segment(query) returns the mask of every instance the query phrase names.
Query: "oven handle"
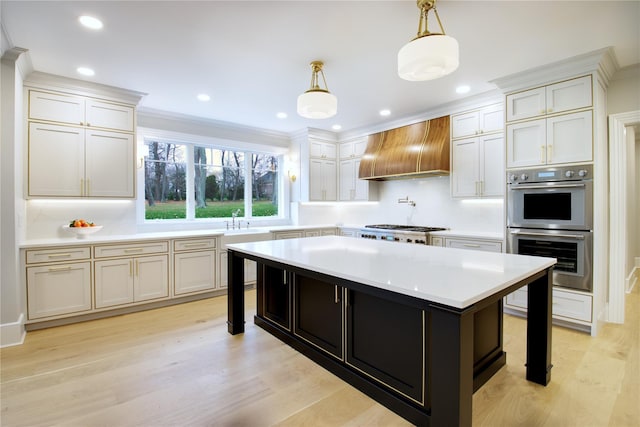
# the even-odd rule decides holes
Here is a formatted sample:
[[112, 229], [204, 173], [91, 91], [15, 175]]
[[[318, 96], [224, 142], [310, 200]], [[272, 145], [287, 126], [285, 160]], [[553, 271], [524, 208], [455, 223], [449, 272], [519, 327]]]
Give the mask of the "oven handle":
[[514, 235], [533, 236], [537, 237], [556, 238], [570, 238], [578, 240], [584, 240], [585, 237], [583, 235], [573, 234], [552, 234], [540, 233], [530, 232], [514, 231], [509, 232]]
[[510, 190], [515, 190], [538, 189], [545, 189], [568, 188], [576, 188], [585, 187], [585, 183], [581, 183], [577, 184], [562, 184], [540, 185], [535, 185], [519, 184], [510, 186]]

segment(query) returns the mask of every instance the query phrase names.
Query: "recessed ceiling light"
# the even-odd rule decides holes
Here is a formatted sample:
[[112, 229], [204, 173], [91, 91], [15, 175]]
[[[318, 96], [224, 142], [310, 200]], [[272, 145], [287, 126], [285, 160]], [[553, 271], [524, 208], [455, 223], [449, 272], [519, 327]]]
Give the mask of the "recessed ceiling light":
[[86, 67], [78, 67], [77, 70], [78, 73], [85, 76], [91, 76], [95, 75], [95, 71], [93, 69]]
[[342, 126], [338, 124], [334, 124], [333, 126], [332, 124], [332, 129], [334, 130], [338, 130], [342, 129]]
[[276, 117], [280, 119], [284, 119], [288, 117], [288, 114], [285, 112], [278, 112], [276, 115]]
[[85, 16], [80, 16], [78, 19], [81, 24], [86, 27], [92, 29], [97, 30], [102, 28], [103, 27], [103, 23], [98, 19], [94, 17], [83, 15]]
[[211, 99], [209, 95], [202, 93], [197, 95], [197, 99], [203, 102], [206, 102], [210, 100]]
[[456, 88], [456, 93], [460, 94], [464, 94], [469, 92], [470, 91], [470, 87], [467, 85], [461, 85]]
[[379, 113], [382, 116], [389, 116], [391, 113], [392, 112], [388, 109], [382, 109], [384, 110], [380, 110]]

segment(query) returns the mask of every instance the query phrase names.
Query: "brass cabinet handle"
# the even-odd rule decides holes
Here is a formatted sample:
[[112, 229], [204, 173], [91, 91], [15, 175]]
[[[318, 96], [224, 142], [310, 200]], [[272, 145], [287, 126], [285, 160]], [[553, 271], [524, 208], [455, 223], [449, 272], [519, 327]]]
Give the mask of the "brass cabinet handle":
[[133, 277], [133, 261], [131, 260], [129, 260], [129, 276], [132, 277]]
[[546, 161], [546, 149], [544, 145], [543, 145], [539, 148], [541, 148], [541, 154], [540, 161], [541, 163], [545, 163]]
[[49, 266], [48, 271], [51, 272], [69, 271], [73, 268], [70, 266], [65, 266], [61, 267], [50, 267]]
[[125, 253], [140, 252], [144, 250], [144, 248], [131, 248], [129, 249], [125, 249], [124, 251]]
[[336, 304], [340, 303], [341, 299], [340, 298], [339, 289], [338, 285], [335, 285], [334, 288], [334, 301]]
[[49, 259], [56, 258], [70, 257], [73, 254], [69, 253], [61, 253], [57, 254], [49, 254], [48, 257]]
[[184, 246], [187, 247], [204, 247], [208, 245], [208, 243], [204, 242], [200, 242], [196, 243], [185, 243]]

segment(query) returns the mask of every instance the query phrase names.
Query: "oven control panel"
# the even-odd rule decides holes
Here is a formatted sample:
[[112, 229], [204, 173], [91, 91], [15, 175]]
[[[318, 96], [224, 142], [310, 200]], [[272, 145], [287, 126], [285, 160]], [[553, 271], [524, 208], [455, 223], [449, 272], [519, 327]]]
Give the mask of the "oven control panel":
[[592, 179], [593, 175], [593, 165], [588, 165], [579, 165], [563, 167], [552, 167], [536, 169], [530, 169], [518, 171], [509, 171], [507, 174], [507, 184], [515, 184], [531, 182], [571, 181]]

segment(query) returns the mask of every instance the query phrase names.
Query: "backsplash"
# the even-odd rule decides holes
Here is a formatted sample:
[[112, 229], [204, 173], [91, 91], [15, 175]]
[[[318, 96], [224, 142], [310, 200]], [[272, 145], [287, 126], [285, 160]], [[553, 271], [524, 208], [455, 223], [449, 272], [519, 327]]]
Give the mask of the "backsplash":
[[[302, 225], [307, 225], [320, 223], [354, 225], [363, 225], [373, 223], [387, 223], [446, 227], [459, 231], [503, 233], [505, 228], [503, 199], [452, 199], [449, 190], [450, 176], [381, 182], [379, 189], [379, 201], [362, 203], [299, 203], [297, 214], [297, 222]], [[415, 202], [415, 206], [398, 203], [398, 199], [407, 197]], [[296, 210], [292, 208], [292, 214]]]

